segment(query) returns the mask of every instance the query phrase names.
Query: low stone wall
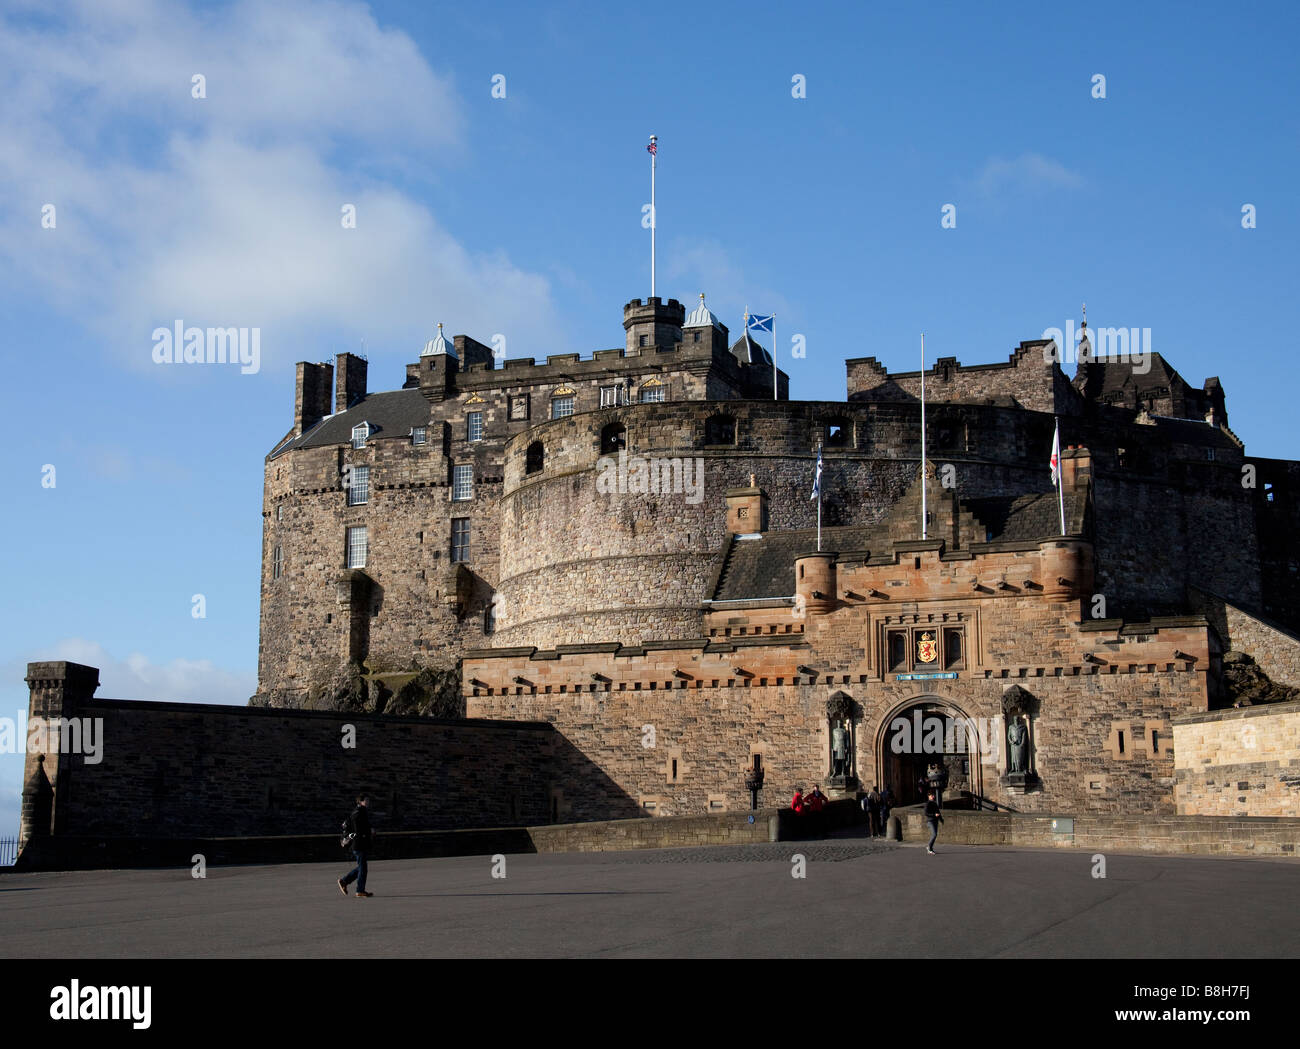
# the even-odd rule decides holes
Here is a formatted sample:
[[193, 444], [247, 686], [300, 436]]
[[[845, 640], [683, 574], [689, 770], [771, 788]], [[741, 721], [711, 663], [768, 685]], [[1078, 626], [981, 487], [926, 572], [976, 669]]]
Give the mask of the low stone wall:
[[[572, 824], [461, 830], [379, 832], [372, 860], [560, 852], [611, 851], [806, 840], [861, 821], [861, 810], [853, 800], [831, 802], [821, 814], [797, 814], [786, 808], [675, 817], [641, 818]], [[334, 835], [261, 836], [237, 838], [197, 837], [175, 838], [68, 835], [32, 839], [9, 871], [64, 870], [172, 867], [193, 867], [201, 856], [206, 864], [213, 866], [302, 862], [350, 862]]]
[[1179, 815], [1254, 816], [1300, 817], [1300, 701], [1182, 716], [1173, 720], [1175, 763], [1175, 801]]
[[[945, 810], [938, 843], [1091, 849], [1100, 852], [1112, 851], [1210, 855], [1295, 857], [1300, 840], [1300, 818], [1133, 815], [1129, 816], [1054, 816]], [[896, 810], [904, 841], [927, 842], [930, 835], [921, 806]]]

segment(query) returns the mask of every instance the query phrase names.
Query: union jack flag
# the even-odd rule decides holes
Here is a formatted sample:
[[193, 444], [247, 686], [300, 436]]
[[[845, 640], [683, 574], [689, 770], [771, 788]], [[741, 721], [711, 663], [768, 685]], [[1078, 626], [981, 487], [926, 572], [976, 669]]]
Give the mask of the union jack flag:
[[652, 138], [650, 142], [646, 147], [648, 152], [653, 155], [657, 155], [657, 142], [655, 138]]

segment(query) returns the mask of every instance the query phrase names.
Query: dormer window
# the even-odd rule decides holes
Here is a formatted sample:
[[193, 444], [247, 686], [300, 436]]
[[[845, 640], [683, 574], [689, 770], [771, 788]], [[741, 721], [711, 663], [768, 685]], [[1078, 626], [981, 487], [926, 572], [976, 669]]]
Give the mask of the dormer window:
[[412, 445], [424, 445], [427, 441], [427, 427], [412, 427]]
[[362, 422], [352, 428], [351, 447], [354, 449], [360, 449], [365, 448], [368, 437], [371, 431], [368, 422]]

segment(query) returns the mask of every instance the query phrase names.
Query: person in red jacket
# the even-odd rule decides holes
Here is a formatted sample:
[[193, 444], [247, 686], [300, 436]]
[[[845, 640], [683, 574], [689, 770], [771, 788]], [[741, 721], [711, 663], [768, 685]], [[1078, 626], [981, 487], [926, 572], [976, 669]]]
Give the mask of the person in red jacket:
[[807, 796], [807, 807], [814, 812], [820, 812], [828, 800], [820, 790], [818, 785], [814, 785], [814, 790]]
[[797, 787], [792, 800], [791, 808], [797, 813], [802, 813], [805, 807], [804, 798], [801, 787]]

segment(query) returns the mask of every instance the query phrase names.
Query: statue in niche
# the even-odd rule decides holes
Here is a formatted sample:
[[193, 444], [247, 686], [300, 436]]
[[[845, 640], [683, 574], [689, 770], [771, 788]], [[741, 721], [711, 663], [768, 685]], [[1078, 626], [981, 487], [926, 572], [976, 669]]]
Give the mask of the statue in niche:
[[848, 757], [847, 734], [841, 722], [836, 721], [832, 730], [832, 742], [833, 776], [842, 776], [847, 774]]
[[1014, 717], [1007, 730], [1008, 752], [1008, 773], [1024, 773], [1028, 772], [1027, 763], [1028, 733], [1020, 717]]

